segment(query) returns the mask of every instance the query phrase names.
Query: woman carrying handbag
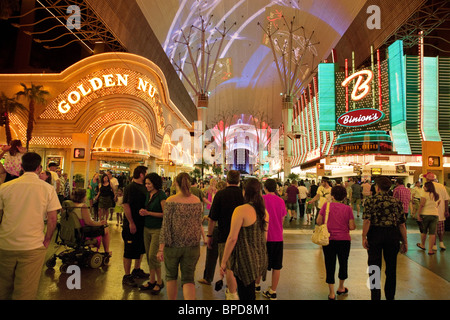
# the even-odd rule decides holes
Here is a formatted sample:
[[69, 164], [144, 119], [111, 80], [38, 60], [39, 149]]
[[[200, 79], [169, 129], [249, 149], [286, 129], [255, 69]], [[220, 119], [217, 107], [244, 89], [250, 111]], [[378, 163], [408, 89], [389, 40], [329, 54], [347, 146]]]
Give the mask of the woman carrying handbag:
[[[317, 225], [323, 225], [326, 220], [327, 229], [330, 235], [329, 240], [329, 244], [323, 247], [324, 256], [326, 271], [326, 282], [329, 288], [328, 300], [335, 300], [336, 297], [334, 289], [336, 264], [336, 259], [339, 259], [339, 286], [336, 292], [337, 295], [348, 294], [348, 289], [344, 287], [344, 282], [348, 277], [348, 259], [350, 251], [351, 239], [349, 231], [355, 229], [354, 216], [351, 207], [342, 203], [346, 197], [347, 193], [345, 188], [341, 186], [336, 186], [331, 189], [331, 195], [332, 201], [323, 206], [319, 213], [317, 220]], [[327, 214], [328, 218], [326, 219]]]

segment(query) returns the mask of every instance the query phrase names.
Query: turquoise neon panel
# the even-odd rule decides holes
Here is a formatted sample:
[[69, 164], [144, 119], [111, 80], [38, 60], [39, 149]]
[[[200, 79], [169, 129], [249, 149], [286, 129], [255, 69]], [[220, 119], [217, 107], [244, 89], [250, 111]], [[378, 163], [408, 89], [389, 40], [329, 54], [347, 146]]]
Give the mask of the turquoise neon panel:
[[319, 110], [319, 123], [320, 131], [336, 131], [336, 101], [335, 78], [335, 71], [336, 65], [333, 63], [320, 63], [318, 70]]
[[407, 117], [406, 110], [406, 76], [405, 63], [403, 49], [403, 40], [396, 40], [388, 49], [389, 82], [390, 105], [391, 115], [391, 123], [393, 126], [399, 123], [406, 121]]
[[423, 99], [423, 127], [424, 137], [425, 141], [441, 141], [441, 139], [438, 130], [438, 59], [435, 57], [424, 57], [424, 76]]
[[406, 122], [402, 122], [396, 125], [392, 125], [392, 129], [393, 141], [394, 149], [398, 154], [403, 155], [410, 155], [412, 154], [406, 129]]

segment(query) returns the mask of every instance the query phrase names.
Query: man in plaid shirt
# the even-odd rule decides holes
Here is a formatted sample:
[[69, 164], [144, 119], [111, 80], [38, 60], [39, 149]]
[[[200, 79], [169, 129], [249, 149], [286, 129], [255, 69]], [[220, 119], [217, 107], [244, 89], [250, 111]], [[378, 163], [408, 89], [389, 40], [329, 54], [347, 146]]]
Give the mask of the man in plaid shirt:
[[405, 187], [403, 179], [399, 178], [396, 181], [396, 186], [393, 191], [393, 197], [399, 199], [403, 206], [403, 210], [405, 214], [405, 218], [407, 217], [410, 205], [411, 199], [411, 193], [410, 189]]

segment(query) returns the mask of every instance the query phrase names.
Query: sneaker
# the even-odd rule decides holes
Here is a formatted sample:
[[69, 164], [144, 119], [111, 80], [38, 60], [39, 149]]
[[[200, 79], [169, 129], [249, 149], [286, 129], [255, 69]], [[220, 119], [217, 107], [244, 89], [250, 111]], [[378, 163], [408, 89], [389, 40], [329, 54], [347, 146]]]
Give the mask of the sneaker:
[[150, 275], [149, 273], [145, 273], [142, 269], [133, 269], [132, 273], [131, 274], [134, 278], [143, 279], [148, 279]]
[[129, 274], [131, 275], [124, 275], [122, 280], [122, 284], [127, 285], [133, 287], [137, 287], [137, 284], [134, 279], [133, 275]]
[[262, 294], [264, 297], [269, 299], [270, 300], [277, 300], [277, 296], [276, 292], [273, 292], [270, 288], [267, 290], [262, 292]]
[[226, 300], [239, 300], [239, 297], [236, 291], [236, 293], [230, 293], [227, 287], [225, 294]]

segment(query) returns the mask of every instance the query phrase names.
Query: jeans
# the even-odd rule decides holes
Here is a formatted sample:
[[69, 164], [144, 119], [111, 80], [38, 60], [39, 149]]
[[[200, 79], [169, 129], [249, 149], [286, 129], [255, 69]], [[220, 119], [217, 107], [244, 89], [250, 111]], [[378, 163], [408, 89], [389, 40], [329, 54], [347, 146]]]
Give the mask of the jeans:
[[[396, 279], [397, 257], [400, 247], [400, 234], [398, 228], [392, 227], [371, 227], [367, 235], [368, 243], [369, 247], [368, 252], [368, 266], [378, 266], [379, 270], [381, 270], [383, 256], [386, 264], [385, 272], [386, 276], [384, 289], [385, 295], [387, 300], [394, 300], [396, 288]], [[380, 289], [374, 287], [371, 290], [371, 300], [381, 300], [381, 286]]]
[[212, 282], [214, 277], [217, 261], [219, 255], [218, 250], [218, 227], [215, 227], [213, 231], [212, 240], [212, 249], [207, 248], [206, 255], [205, 267], [203, 277], [203, 279], [207, 280], [208, 282]]
[[254, 281], [247, 286], [245, 286], [243, 282], [236, 276], [235, 276], [237, 284], [237, 289], [239, 297], [239, 300], [256, 300], [255, 289], [255, 281]]

